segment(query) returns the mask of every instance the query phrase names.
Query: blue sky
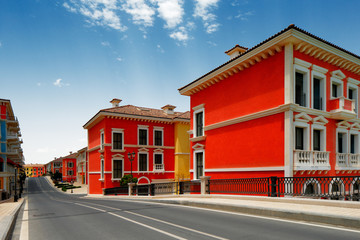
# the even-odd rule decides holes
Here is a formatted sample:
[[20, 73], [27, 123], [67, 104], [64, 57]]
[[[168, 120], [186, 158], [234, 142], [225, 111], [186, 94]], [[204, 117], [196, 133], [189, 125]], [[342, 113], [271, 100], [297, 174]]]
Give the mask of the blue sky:
[[109, 101], [113, 98], [119, 98], [123, 100], [122, 104], [159, 108], [167, 104], [175, 105], [178, 111], [188, 111], [190, 98], [179, 95], [177, 89], [192, 81], [227, 61], [229, 57], [223, 53], [237, 44], [250, 48], [292, 24], [354, 53], [360, 56], [360, 1], [308, 0], [299, 1], [263, 0], [256, 1], [246, 0], [109, 0], [0, 0], [0, 98], [10, 99], [15, 113], [19, 119], [24, 142], [23, 146], [26, 163], [45, 163], [86, 146], [86, 131], [81, 127], [101, 109], [111, 107]]

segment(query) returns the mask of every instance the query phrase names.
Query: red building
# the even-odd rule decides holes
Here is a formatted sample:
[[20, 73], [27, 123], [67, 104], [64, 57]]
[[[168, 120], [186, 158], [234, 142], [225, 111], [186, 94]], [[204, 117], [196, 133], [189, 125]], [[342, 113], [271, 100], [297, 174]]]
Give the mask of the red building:
[[[189, 112], [174, 112], [175, 106], [167, 105], [160, 110], [129, 105], [119, 106], [121, 100], [117, 99], [112, 99], [113, 108], [101, 110], [83, 126], [88, 130], [88, 174], [89, 194], [102, 194], [104, 188], [111, 188], [120, 186], [119, 182], [124, 175], [132, 172], [133, 176], [138, 178], [138, 184], [146, 183], [174, 181], [176, 173], [187, 167], [188, 173], [188, 158], [189, 152], [178, 147], [180, 139], [179, 131], [185, 126], [189, 126]], [[135, 153], [135, 157], [131, 164], [129, 160], [128, 153]], [[184, 158], [176, 158], [183, 155], [187, 157]]]
[[182, 95], [191, 96], [191, 156], [190, 167], [192, 179], [196, 179], [204, 175], [217, 179], [228, 178], [283, 176], [327, 176], [356, 175], [360, 173], [360, 126], [359, 111], [360, 57], [292, 25], [250, 49], [238, 45], [226, 52], [231, 57], [229, 61], [178, 90]]
[[70, 152], [70, 154], [66, 156], [61, 158], [62, 160], [62, 180], [66, 182], [74, 182], [76, 181], [77, 173], [76, 174], [77, 165], [76, 161], [77, 153], [74, 153]]
[[25, 171], [27, 177], [39, 177], [44, 175], [42, 174], [46, 174], [46, 170], [45, 165], [41, 164], [26, 164], [22, 167], [24, 167]]

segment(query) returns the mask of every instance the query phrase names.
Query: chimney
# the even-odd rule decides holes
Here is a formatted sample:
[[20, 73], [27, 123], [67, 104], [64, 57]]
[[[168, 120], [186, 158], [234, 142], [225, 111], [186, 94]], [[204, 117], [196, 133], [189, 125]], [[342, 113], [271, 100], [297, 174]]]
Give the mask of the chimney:
[[174, 114], [174, 110], [176, 107], [177, 106], [169, 105], [169, 104], [164, 106], [160, 109], [164, 109], [163, 110], [165, 113], [166, 114], [170, 115]]
[[123, 100], [115, 98], [111, 100], [110, 103], [111, 103], [113, 107], [118, 107], [120, 102]]
[[69, 152], [71, 156], [72, 152], [72, 151]]
[[244, 53], [249, 49], [238, 45], [234, 45], [236, 46], [225, 52], [225, 53], [230, 56], [230, 59], [232, 59]]

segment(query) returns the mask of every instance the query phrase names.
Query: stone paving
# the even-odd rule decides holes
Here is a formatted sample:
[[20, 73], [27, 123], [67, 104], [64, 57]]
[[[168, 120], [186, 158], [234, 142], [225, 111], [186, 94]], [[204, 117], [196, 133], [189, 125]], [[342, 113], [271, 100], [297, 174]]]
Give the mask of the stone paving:
[[16, 202], [10, 201], [4, 202], [0, 204], [0, 240], [6, 239], [8, 233], [11, 228], [12, 224], [14, 223], [15, 217], [21, 206], [24, 200], [25, 199], [21, 198]]

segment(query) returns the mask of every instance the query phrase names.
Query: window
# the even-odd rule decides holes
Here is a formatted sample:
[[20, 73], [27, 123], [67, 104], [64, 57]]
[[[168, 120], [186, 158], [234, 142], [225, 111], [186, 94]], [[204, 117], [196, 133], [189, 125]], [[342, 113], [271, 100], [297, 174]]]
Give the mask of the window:
[[313, 133], [313, 150], [316, 151], [321, 151], [321, 130], [314, 130]]
[[73, 176], [73, 171], [72, 170], [68, 170], [68, 176]]
[[349, 141], [350, 141], [349, 145], [350, 149], [349, 149], [351, 154], [354, 154], [359, 153], [359, 147], [358, 149], [359, 140], [358, 142], [359, 136], [359, 135], [357, 131], [352, 131], [352, 130], [349, 132], [350, 136]]
[[123, 160], [113, 160], [113, 179], [118, 179], [122, 178], [123, 174]]
[[353, 100], [355, 104], [355, 107], [354, 112], [357, 113], [358, 105], [358, 92], [357, 88], [358, 88], [357, 86], [350, 83], [348, 83], [348, 99]]
[[68, 162], [68, 168], [72, 168], [73, 166], [73, 162]]
[[154, 130], [154, 145], [157, 146], [162, 146], [163, 144], [163, 130]]
[[296, 72], [295, 75], [295, 103], [300, 105], [301, 106], [306, 106], [306, 88], [305, 75], [304, 73]]
[[300, 150], [304, 150], [304, 128], [298, 127], [296, 127], [295, 130], [295, 149]]
[[100, 135], [100, 149], [103, 150], [104, 148], [104, 142], [105, 144], [104, 136], [104, 132], [101, 132]]
[[203, 152], [197, 152], [199, 153], [195, 153], [195, 157], [196, 157], [195, 162], [195, 166], [196, 176], [194, 176], [198, 179], [200, 179], [201, 176], [203, 176]]
[[337, 79], [332, 77], [331, 80], [331, 88], [332, 98], [337, 98], [343, 96], [343, 84], [342, 80]]
[[143, 153], [139, 153], [139, 171], [148, 171], [148, 155]]
[[117, 150], [123, 150], [123, 133], [121, 132], [113, 132], [112, 137], [112, 149]]
[[196, 137], [205, 135], [203, 133], [203, 112], [199, 112], [195, 114], [196, 128]]
[[155, 154], [154, 157], [154, 163], [157, 164], [163, 164], [163, 155], [161, 154]]
[[147, 140], [148, 133], [148, 129], [140, 129], [142, 128], [138, 129], [138, 137], [139, 145], [148, 145]]
[[103, 180], [104, 178], [104, 160], [105, 159], [101, 158], [100, 163], [100, 179]]
[[338, 132], [337, 137], [337, 152], [340, 153], [347, 153], [347, 133], [345, 132]]

